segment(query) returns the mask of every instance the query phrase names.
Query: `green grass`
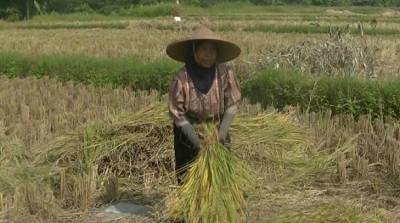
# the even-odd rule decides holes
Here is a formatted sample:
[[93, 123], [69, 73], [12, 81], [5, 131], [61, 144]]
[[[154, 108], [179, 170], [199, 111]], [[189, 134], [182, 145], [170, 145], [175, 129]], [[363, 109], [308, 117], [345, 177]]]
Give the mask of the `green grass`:
[[[42, 16], [37, 15], [32, 17], [32, 19], [27, 21], [23, 21], [23, 23], [32, 23], [53, 22], [67, 22], [86, 21], [101, 21], [116, 20], [120, 20], [125, 19], [127, 18], [115, 14], [108, 16], [100, 14], [94, 13], [79, 13], [65, 14], [61, 14], [54, 12], [51, 13], [42, 15]], [[20, 22], [15, 22], [18, 23]]]
[[[285, 13], [271, 13], [209, 13], [205, 15], [212, 20], [225, 21], [274, 21], [291, 22], [296, 21], [311, 22], [315, 22], [317, 16], [319, 22], [341, 22], [346, 23], [350, 20], [355, 21], [359, 21], [365, 23], [369, 23], [373, 16], [357, 15], [352, 15], [351, 17], [343, 16], [338, 18], [333, 15], [325, 14], [313, 14], [309, 13], [307, 14]], [[123, 21], [129, 19], [139, 20], [151, 18], [154, 20], [158, 20], [165, 19], [166, 15], [164, 17], [162, 13], [158, 14], [158, 17], [151, 14], [149, 16], [145, 16], [143, 11], [141, 17], [136, 13], [126, 12], [125, 16], [118, 15], [112, 16], [107, 16], [96, 14], [92, 14], [88, 15], [84, 14], [78, 14], [60, 15], [58, 14], [46, 15], [39, 17], [34, 17], [32, 20], [15, 23], [13, 24], [19, 25], [48, 24], [56, 22], [71, 23], [79, 21], [80, 22], [91, 22], [114, 23], [119, 23], [119, 21]], [[376, 17], [378, 24], [391, 23], [400, 23], [400, 17]], [[191, 18], [189, 16], [198, 16], [197, 13], [190, 14], [185, 12], [183, 19]], [[164, 14], [168, 14], [166, 11]]]
[[243, 94], [247, 96], [252, 103], [260, 103], [262, 107], [272, 106], [279, 110], [283, 109], [286, 105], [299, 106], [303, 112], [312, 112], [331, 111], [333, 115], [344, 114], [349, 114], [357, 118], [364, 115], [369, 115], [374, 118], [400, 119], [400, 103], [399, 99], [400, 91], [400, 78], [395, 78], [388, 80], [373, 81], [349, 77], [337, 77], [333, 78], [325, 76], [315, 78], [292, 71], [270, 70], [268, 71], [260, 71], [251, 78], [242, 83], [242, 88]]
[[202, 12], [211, 14], [230, 13], [244, 13], [248, 14], [259, 13], [270, 13], [307, 14], [319, 14], [324, 13], [327, 9], [338, 10], [348, 10], [355, 13], [368, 14], [380, 13], [388, 9], [383, 7], [357, 7], [353, 6], [347, 7], [328, 7], [310, 6], [296, 5], [274, 6], [269, 5], [267, 6], [256, 6], [249, 3], [220, 3], [208, 9], [203, 9]]
[[[250, 25], [242, 29], [242, 31], [249, 32], [284, 33], [292, 33], [315, 34], [329, 33], [329, 26], [325, 26], [315, 27], [311, 25], [273, 25], [267, 24], [255, 23], [252, 25]], [[16, 24], [9, 26], [3, 26], [2, 30], [12, 29], [16, 28], [21, 29], [89, 29], [93, 28], [108, 29], [124, 29], [130, 24], [126, 22], [117, 22], [98, 23], [76, 24], [70, 23], [72, 24], [33, 24], [25, 23]], [[396, 29], [382, 28], [364, 28], [364, 35], [400, 35], [400, 30]], [[238, 27], [228, 23], [215, 26], [214, 30], [219, 31], [239, 31]], [[152, 27], [155, 29], [162, 30], [175, 30], [177, 26], [162, 24], [161, 22]], [[358, 29], [353, 27], [349, 28], [348, 32], [352, 34], [358, 34]], [[189, 30], [194, 27], [187, 27], [183, 26], [182, 29], [185, 30]], [[344, 31], [345, 23], [339, 27]]]
[[93, 23], [91, 24], [24, 24], [12, 26], [5, 26], [4, 29], [10, 29], [14, 28], [23, 29], [48, 29], [46, 30], [53, 29], [95, 29], [93, 28], [102, 29], [124, 29], [130, 24], [126, 23], [101, 23], [97, 24]]
[[[264, 107], [273, 105], [276, 109], [281, 109], [288, 105], [299, 105], [304, 112], [308, 109], [316, 112], [330, 110], [335, 114], [352, 114], [355, 118], [369, 113], [373, 118], [386, 117], [392, 117], [400, 120], [400, 79], [370, 81], [351, 78], [331, 78], [324, 76], [317, 79], [310, 76], [300, 74], [293, 70], [274, 70], [267, 67], [253, 75], [253, 79], [243, 78], [240, 74], [236, 74], [242, 88], [243, 95], [255, 103], [259, 103]], [[18, 77], [23, 78], [30, 76], [40, 77], [49, 76], [63, 82], [70, 81], [97, 86], [104, 86], [123, 87], [135, 90], [157, 90], [163, 94], [167, 93], [168, 87], [172, 77], [183, 64], [167, 59], [145, 63], [141, 62], [140, 58], [121, 58], [117, 59], [101, 58], [94, 58], [79, 56], [61, 56], [57, 55], [41, 56], [25, 56], [20, 54], [5, 52], [0, 52], [0, 74], [12, 78]], [[249, 73], [253, 70], [248, 70], [243, 73]]]
[[[242, 32], [243, 31], [248, 32], [254, 32], [277, 33], [293, 33], [314, 34], [318, 34], [329, 33], [329, 26], [314, 27], [310, 25], [272, 25], [260, 24], [256, 24], [243, 28]], [[377, 29], [369, 28], [364, 28], [364, 35], [396, 35], [400, 34], [400, 30], [394, 29], [389, 29], [375, 28]], [[214, 30], [219, 31], [235, 31], [239, 29], [233, 25], [228, 24], [224, 25], [215, 26]], [[173, 30], [176, 28], [172, 25], [167, 25], [159, 24], [153, 28], [161, 30]], [[348, 32], [352, 34], [358, 34], [358, 30], [355, 28], [349, 28]], [[181, 29], [191, 29], [191, 27], [184, 27]], [[344, 26], [338, 27], [343, 30], [346, 27]]]
[[77, 56], [38, 56], [32, 57], [10, 52], [0, 52], [0, 75], [4, 75], [12, 78], [17, 77], [24, 78], [30, 76], [34, 76], [39, 77], [48, 76], [59, 79], [61, 81], [72, 81], [77, 83], [90, 84], [96, 86], [100, 86], [111, 85], [115, 87], [125, 87], [137, 90], [141, 90], [156, 89], [166, 93], [169, 84], [169, 80], [174, 72], [181, 66], [178, 63], [170, 60], [162, 60], [150, 63], [144, 63], [138, 58], [122, 58], [118, 59], [98, 58], [93, 58], [75, 55]]
[[[369, 23], [374, 16], [368, 15], [367, 16], [363, 15], [352, 15], [350, 18], [346, 16], [339, 17], [339, 18], [333, 15], [325, 14], [308, 14], [284, 13], [280, 14], [276, 13], [264, 13], [260, 14], [214, 14], [208, 15], [209, 18], [221, 21], [222, 20], [232, 21], [239, 20], [264, 21], [298, 21], [300, 20], [306, 22], [315, 22], [317, 16], [319, 22], [348, 22], [350, 19], [354, 21], [360, 21], [364, 23]], [[378, 23], [400, 23], [400, 17], [376, 17]]]
[[[269, 13], [287, 13], [291, 15], [295, 14], [320, 15], [329, 9], [338, 10], [348, 10], [355, 13], [372, 14], [382, 12], [389, 8], [379, 7], [357, 7], [353, 6], [347, 7], [329, 7], [307, 6], [300, 5], [280, 6], [256, 6], [247, 2], [239, 2], [235, 3], [220, 3], [208, 8], [202, 8], [191, 6], [179, 5], [185, 16], [190, 16], [201, 15], [222, 17], [227, 15], [227, 18], [244, 14], [250, 14], [245, 17], [257, 19], [257, 15], [252, 16], [252, 14]], [[31, 22], [67, 21], [96, 21], [117, 20], [129, 18], [145, 18], [164, 17], [169, 16], [171, 11], [174, 7], [174, 3], [163, 3], [159, 4], [146, 6], [132, 6], [126, 10], [121, 8], [119, 12], [111, 13], [111, 15], [107, 16], [94, 13], [76, 13], [64, 15], [56, 13], [51, 13], [40, 16], [34, 16]]]

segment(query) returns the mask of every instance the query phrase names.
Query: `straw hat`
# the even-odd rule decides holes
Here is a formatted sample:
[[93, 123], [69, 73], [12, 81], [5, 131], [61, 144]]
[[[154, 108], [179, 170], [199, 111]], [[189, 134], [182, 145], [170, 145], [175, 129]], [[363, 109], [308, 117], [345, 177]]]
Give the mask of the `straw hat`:
[[186, 54], [187, 46], [188, 42], [195, 40], [213, 40], [218, 46], [219, 51], [218, 53], [217, 62], [223, 63], [230, 61], [234, 59], [240, 55], [241, 51], [240, 47], [234, 43], [224, 39], [209, 29], [204, 27], [202, 27], [195, 30], [192, 34], [185, 38], [175, 41], [171, 43], [167, 46], [166, 51], [167, 55], [173, 59], [184, 63]]

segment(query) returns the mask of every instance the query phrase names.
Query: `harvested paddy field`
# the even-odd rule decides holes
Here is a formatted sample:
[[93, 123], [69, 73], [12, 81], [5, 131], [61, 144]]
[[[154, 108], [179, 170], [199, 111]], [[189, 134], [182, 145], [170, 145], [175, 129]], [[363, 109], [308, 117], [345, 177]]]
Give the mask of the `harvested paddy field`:
[[[158, 94], [135, 94], [126, 90], [99, 89], [82, 86], [60, 85], [55, 80], [29, 78], [22, 80], [10, 80], [3, 78], [2, 101], [7, 100], [9, 95], [16, 94], [20, 99], [15, 100], [7, 107], [3, 107], [4, 117], [10, 118], [3, 119], [1, 177], [3, 190], [13, 196], [2, 196], [4, 210], [9, 216], [20, 217], [32, 214], [44, 221], [81, 219], [86, 214], [69, 215], [66, 210], [83, 211], [95, 204], [103, 205], [112, 200], [133, 200], [140, 204], [157, 207], [157, 201], [167, 194], [174, 182], [172, 173], [173, 155], [170, 122], [166, 112], [165, 97], [159, 101]], [[257, 183], [257, 190], [251, 191], [248, 203], [251, 222], [272, 218], [269, 222], [288, 222], [280, 219], [301, 219], [317, 222], [319, 218], [345, 222], [366, 222], [370, 219], [384, 219], [395, 215], [395, 188], [391, 189], [398, 178], [398, 160], [394, 154], [398, 153], [399, 124], [386, 125], [366, 118], [356, 121], [345, 115], [330, 119], [321, 114], [300, 115], [295, 108], [290, 108], [284, 113], [275, 113], [272, 108], [263, 111], [257, 106], [243, 101], [240, 106], [238, 117], [233, 124], [234, 152], [250, 166]], [[119, 178], [117, 190], [108, 190], [106, 182], [111, 172]], [[46, 114], [46, 110], [52, 110], [54, 114]], [[265, 128], [263, 134], [256, 133]], [[316, 206], [322, 212], [315, 212]]]
[[[101, 221], [124, 222], [163, 222], [164, 198], [176, 188], [171, 123], [168, 117], [166, 89], [173, 74], [181, 65], [166, 59], [165, 48], [167, 43], [187, 34], [196, 27], [205, 25], [213, 28], [242, 47], [242, 55], [232, 62], [245, 97], [240, 103], [238, 114], [231, 128], [233, 152], [249, 166], [257, 187], [248, 192], [246, 219], [252, 223], [316, 222], [400, 222], [400, 163], [399, 82], [397, 78], [400, 67], [397, 57], [400, 52], [398, 34], [388, 29], [397, 29], [400, 18], [383, 11], [368, 13], [356, 7], [347, 12], [330, 11], [326, 9], [290, 12], [284, 11], [257, 13], [210, 13], [205, 16], [188, 17], [186, 24], [175, 25], [172, 18], [166, 17], [133, 19], [125, 17], [83, 17], [79, 20], [66, 16], [49, 16], [18, 23], [1, 22], [0, 38], [0, 221], [9, 222], [97, 222]], [[100, 217], [93, 211], [119, 201], [129, 201], [152, 209], [152, 216], [126, 216], [111, 220]], [[340, 34], [326, 30], [303, 32], [311, 29], [316, 21], [323, 28], [345, 27], [348, 22], [355, 31]], [[362, 36], [357, 31], [357, 21], [363, 22], [365, 32]], [[375, 17], [379, 22], [376, 28], [370, 27], [369, 21]], [[274, 31], [271, 26], [279, 27]]]

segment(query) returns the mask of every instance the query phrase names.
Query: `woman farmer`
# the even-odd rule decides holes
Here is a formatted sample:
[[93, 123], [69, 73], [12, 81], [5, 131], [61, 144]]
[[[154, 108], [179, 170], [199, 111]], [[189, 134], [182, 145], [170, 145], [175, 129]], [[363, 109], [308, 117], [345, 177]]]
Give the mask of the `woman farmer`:
[[169, 88], [169, 114], [173, 122], [174, 143], [176, 170], [178, 184], [182, 186], [182, 177], [186, 171], [186, 167], [197, 155], [200, 149], [202, 149], [204, 144], [203, 139], [193, 130], [192, 125], [210, 121], [216, 124], [219, 130], [218, 135], [221, 143], [230, 150], [230, 139], [228, 131], [237, 111], [237, 107], [238, 103], [241, 99], [241, 92], [234, 74], [232, 68], [225, 63], [234, 59], [240, 55], [241, 50], [237, 45], [222, 38], [207, 28], [199, 28], [193, 32], [191, 36], [181, 40], [173, 42], [167, 46], [166, 51], [167, 55], [175, 60], [185, 63], [183, 67], [175, 74]]

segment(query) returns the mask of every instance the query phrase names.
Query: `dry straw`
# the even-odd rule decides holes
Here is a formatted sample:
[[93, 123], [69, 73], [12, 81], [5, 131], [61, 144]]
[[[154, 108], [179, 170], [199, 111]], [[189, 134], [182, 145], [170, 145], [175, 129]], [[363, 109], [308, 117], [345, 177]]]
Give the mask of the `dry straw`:
[[379, 48], [367, 45], [366, 41], [361, 40], [356, 37], [346, 33], [347, 34], [335, 34], [327, 37], [327, 39], [318, 41], [314, 38], [308, 38], [277, 53], [267, 55], [257, 63], [263, 66], [267, 65], [269, 66], [294, 68], [305, 74], [311, 74], [316, 76], [325, 75], [332, 77], [341, 76], [346, 76], [368, 78], [376, 78], [379, 71], [382, 67], [381, 61], [376, 57]]
[[197, 223], [215, 222], [216, 223], [234, 223], [239, 222], [240, 214], [244, 215], [245, 201], [243, 195], [243, 190], [242, 185], [246, 184], [248, 186], [254, 187], [254, 181], [250, 174], [249, 169], [246, 164], [232, 153], [219, 142], [216, 126], [206, 122], [203, 126], [206, 144], [205, 148], [201, 150], [197, 158], [191, 165], [187, 166], [188, 170], [184, 177], [184, 184], [168, 197], [171, 201], [166, 219], [182, 219], [186, 222]]
[[[52, 177], [57, 181], [55, 187], [58, 191], [57, 196], [63, 208], [78, 208], [85, 211], [94, 201], [93, 199], [103, 196], [102, 191], [97, 189], [100, 182], [106, 182], [110, 172], [124, 179], [133, 178], [136, 184], [142, 184], [138, 178], [146, 174], [152, 174], [156, 179], [164, 177], [173, 169], [169, 168], [172, 161], [167, 149], [171, 147], [169, 119], [165, 112], [165, 106], [155, 103], [132, 114], [124, 115], [100, 121], [65, 135], [58, 137], [44, 145], [36, 145], [32, 152], [34, 158], [33, 164], [37, 166], [46, 166], [52, 170]], [[109, 197], [107, 200], [117, 199]]]
[[[36, 173], [35, 177], [38, 187], [52, 189], [47, 192], [40, 192], [52, 197], [51, 206], [68, 210], [86, 210], [94, 204], [104, 204], [112, 200], [135, 199], [138, 203], [144, 194], [140, 192], [144, 186], [151, 187], [151, 191], [147, 189], [151, 194], [146, 194], [147, 199], [156, 196], [165, 196], [168, 192], [168, 186], [172, 184], [174, 179], [173, 169], [172, 126], [169, 118], [165, 100], [161, 100], [132, 113], [116, 116], [87, 125], [49, 141], [37, 144], [31, 148], [26, 159], [32, 171]], [[274, 172], [275, 166], [288, 165], [282, 156], [282, 150], [289, 154], [291, 149], [294, 145], [303, 145], [307, 144], [308, 133], [298, 123], [291, 121], [293, 114], [286, 115], [263, 111], [247, 104], [242, 104], [231, 129], [233, 143], [232, 148], [232, 154], [222, 150], [217, 150], [220, 156], [228, 158], [238, 177], [243, 176], [243, 182], [246, 178], [246, 172], [241, 169], [245, 164], [250, 165], [253, 170], [259, 168], [261, 164]], [[118, 179], [115, 193], [110, 194], [106, 181], [110, 179], [110, 173], [116, 176], [111, 178]], [[20, 184], [19, 187], [32, 188], [27, 181]], [[16, 185], [9, 185], [9, 191], [16, 189]], [[241, 204], [241, 197], [236, 197], [237, 205]], [[275, 154], [270, 152], [279, 148], [280, 152]], [[13, 196], [7, 191], [4, 196]], [[210, 156], [214, 153], [205, 153], [204, 155]], [[38, 170], [47, 170], [43, 174]], [[143, 179], [150, 175], [152, 179]], [[278, 162], [271, 162], [267, 160], [275, 160]], [[223, 163], [228, 160], [217, 161]], [[2, 211], [8, 209], [4, 207]]]
[[321, 201], [310, 204], [303, 206], [295, 207], [299, 210], [286, 212], [266, 220], [254, 222], [255, 223], [296, 223], [300, 222], [319, 223], [353, 223], [357, 222], [370, 223], [385, 223], [383, 215], [378, 213], [374, 214], [367, 214], [362, 211], [360, 204], [347, 201], [343, 201], [343, 199], [338, 198], [334, 198], [327, 201]]

